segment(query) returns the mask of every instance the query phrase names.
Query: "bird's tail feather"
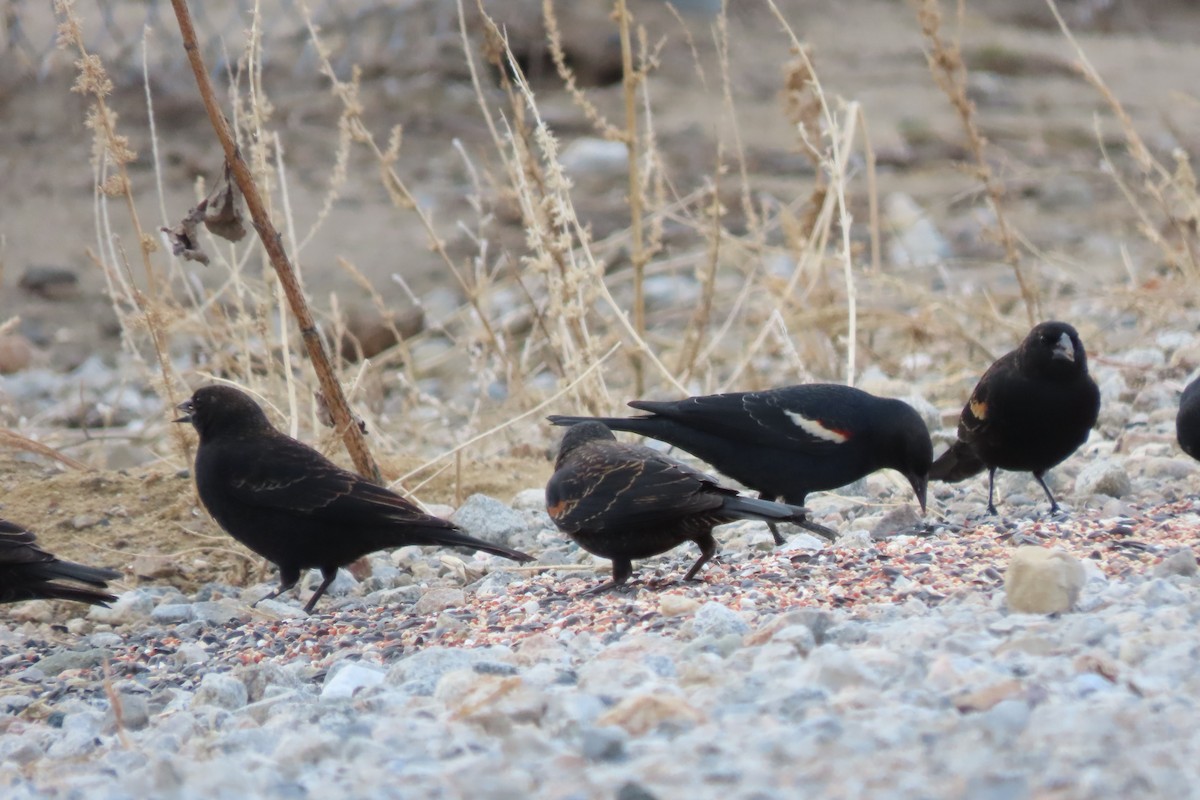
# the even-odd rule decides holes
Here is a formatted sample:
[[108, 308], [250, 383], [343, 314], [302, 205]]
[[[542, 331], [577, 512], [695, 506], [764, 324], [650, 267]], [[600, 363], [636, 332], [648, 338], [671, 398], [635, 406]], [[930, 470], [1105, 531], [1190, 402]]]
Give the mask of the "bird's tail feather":
[[987, 467], [969, 446], [960, 441], [956, 441], [949, 449], [936, 459], [930, 468], [928, 478], [934, 480], [945, 482], [958, 482], [981, 472]]
[[469, 535], [456, 528], [427, 527], [418, 530], [408, 529], [404, 531], [402, 544], [412, 545], [453, 546], [482, 551], [522, 563], [535, 560], [534, 557], [520, 551], [485, 541]]
[[767, 500], [738, 495], [727, 497], [722, 509], [740, 518], [759, 520], [767, 522], [774, 522], [787, 521], [794, 522], [800, 519], [806, 519], [810, 512], [805, 508]]
[[757, 520], [770, 523], [781, 522], [789, 522], [797, 525], [830, 541], [834, 541], [837, 536], [835, 531], [815, 523], [809, 519], [811, 512], [807, 508], [766, 500], [737, 495], [727, 499], [722, 510], [732, 513], [736, 518]]
[[116, 601], [117, 597], [110, 594], [81, 587], [75, 587], [52, 583], [44, 583], [28, 589], [27, 596], [18, 599], [68, 600], [107, 607], [109, 603]]
[[101, 588], [107, 588], [107, 581], [116, 579], [121, 577], [121, 573], [111, 569], [91, 567], [68, 561], [57, 560], [40, 565], [37, 572], [48, 580], [65, 579], [89, 584]]

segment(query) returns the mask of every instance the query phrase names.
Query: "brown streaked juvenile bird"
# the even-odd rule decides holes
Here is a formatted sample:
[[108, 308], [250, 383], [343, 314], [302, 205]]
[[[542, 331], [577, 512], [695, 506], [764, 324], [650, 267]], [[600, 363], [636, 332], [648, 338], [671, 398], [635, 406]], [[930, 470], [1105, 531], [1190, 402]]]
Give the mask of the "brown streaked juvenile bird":
[[254, 399], [234, 387], [204, 386], [178, 407], [185, 414], [175, 422], [190, 422], [200, 438], [194, 474], [200, 499], [218, 524], [238, 541], [279, 566], [281, 586], [262, 599], [273, 599], [296, 585], [304, 568], [319, 568], [324, 579], [304, 608], [310, 614], [340, 568], [373, 551], [407, 545], [453, 546], [479, 550], [521, 562], [533, 560], [528, 554], [469, 536], [453, 523], [426, 513], [401, 496], [331, 462], [316, 450], [276, 430]]
[[[628, 417], [595, 418], [612, 429], [645, 435], [679, 447], [711, 465], [717, 471], [760, 493], [760, 497], [802, 507], [810, 492], [836, 489], [883, 468], [897, 469], [908, 480], [921, 507], [925, 509], [928, 471], [933, 457], [929, 432], [919, 413], [901, 400], [879, 397], [852, 387], [835, 384], [803, 384], [762, 391], [698, 396], [675, 401], [629, 401], [629, 406], [647, 413]], [[555, 415], [548, 418], [554, 425], [570, 425], [593, 418]], [[777, 545], [784, 542], [773, 523], [768, 523]]]
[[932, 465], [929, 478], [954, 483], [987, 469], [989, 478], [988, 513], [996, 514], [993, 498], [995, 470], [1030, 471], [1050, 501], [1052, 514], [1060, 509], [1044, 478], [1046, 472], [1072, 454], [1087, 439], [1098, 418], [1100, 403], [1099, 389], [1088, 373], [1086, 354], [1076, 329], [1065, 322], [1049, 321], [1036, 325], [1018, 348], [997, 359], [982, 376], [961, 413], [956, 440]]
[[712, 530], [717, 525], [739, 520], [784, 521], [797, 523], [832, 540], [833, 532], [807, 521], [807, 509], [739, 495], [736, 491], [720, 486], [714, 478], [648, 447], [618, 442], [609, 428], [599, 421], [586, 421], [570, 426], [563, 435], [553, 474], [546, 488], [547, 510], [557, 526], [587, 552], [612, 560], [613, 579], [588, 591], [593, 593], [623, 585], [632, 573], [632, 560], [664, 553], [687, 541], [696, 542], [702, 553], [684, 577], [689, 581], [717, 552]]
[[[119, 578], [121, 573], [110, 569], [91, 567], [59, 559], [39, 547], [34, 533], [6, 520], [0, 519], [0, 604], [33, 599], [62, 599], [103, 606], [116, 600], [115, 596], [99, 590], [107, 589], [107, 581]], [[61, 584], [62, 580], [79, 582], [95, 588], [90, 588]]]

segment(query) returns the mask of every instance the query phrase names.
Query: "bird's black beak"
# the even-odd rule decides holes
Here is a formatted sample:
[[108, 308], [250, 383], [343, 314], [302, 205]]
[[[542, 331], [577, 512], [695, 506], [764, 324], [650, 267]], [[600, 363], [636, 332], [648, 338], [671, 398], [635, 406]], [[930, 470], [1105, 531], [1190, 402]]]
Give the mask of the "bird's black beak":
[[176, 423], [192, 423], [194, 420], [194, 414], [195, 410], [193, 401], [190, 399], [178, 405], [177, 410], [184, 412], [184, 415], [172, 421]]
[[926, 475], [912, 474], [908, 474], [907, 477], [919, 502], [923, 515], [926, 511], [926, 507], [928, 478]]

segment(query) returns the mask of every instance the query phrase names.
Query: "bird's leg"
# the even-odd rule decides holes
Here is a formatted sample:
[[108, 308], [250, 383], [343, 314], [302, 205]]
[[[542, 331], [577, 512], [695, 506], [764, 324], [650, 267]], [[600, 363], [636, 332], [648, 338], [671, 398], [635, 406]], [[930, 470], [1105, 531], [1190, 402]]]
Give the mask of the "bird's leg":
[[[767, 521], [767, 525], [773, 537], [775, 546], [780, 546], [784, 544], [785, 540], [778, 530], [777, 524]], [[759, 499], [770, 501], [775, 501], [778, 496], [764, 492], [759, 492]]]
[[323, 580], [304, 608], [305, 612], [311, 614], [317, 602], [323, 595], [328, 587], [336, 577], [338, 568], [336, 567], [322, 567], [322, 572]]
[[592, 588], [581, 593], [581, 596], [585, 596], [597, 594], [623, 585], [629, 578], [632, 574], [632, 563], [630, 559], [626, 558], [612, 558], [612, 570], [613, 578], [609, 581]]
[[1050, 503], [1050, 513], [1053, 514], [1059, 513], [1060, 509], [1050, 489], [1044, 479], [1044, 471], [1042, 472], [1034, 472], [1033, 475], [1045, 493]]
[[995, 466], [989, 469], [989, 486], [988, 505], [987, 510], [990, 515], [996, 515], [997, 511], [995, 507], [993, 499], [994, 491], [994, 481], [996, 470]]
[[286, 568], [280, 567], [280, 583], [278, 588], [251, 604], [251, 608], [255, 607], [260, 603], [266, 600], [273, 600], [294, 587], [300, 579], [300, 572], [298, 568]]
[[709, 533], [699, 536], [693, 539], [700, 548], [702, 554], [685, 575], [684, 580], [693, 580], [698, 571], [713, 558], [716, 552], [716, 543], [710, 531]]

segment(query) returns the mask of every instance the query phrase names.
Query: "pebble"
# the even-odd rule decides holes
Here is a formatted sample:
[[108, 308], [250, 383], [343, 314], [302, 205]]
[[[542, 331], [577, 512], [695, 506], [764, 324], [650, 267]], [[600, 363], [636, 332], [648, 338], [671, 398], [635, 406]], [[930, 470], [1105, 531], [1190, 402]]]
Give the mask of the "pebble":
[[889, 259], [895, 267], [918, 267], [935, 265], [945, 261], [951, 254], [950, 244], [911, 196], [896, 191], [885, 198], [883, 212], [886, 224], [891, 234], [888, 250]]
[[567, 173], [580, 176], [585, 175], [604, 175], [621, 174], [627, 169], [628, 159], [628, 150], [624, 143], [618, 141], [591, 137], [580, 137], [569, 144], [563, 149], [559, 157], [559, 162]]
[[246, 687], [240, 680], [224, 674], [210, 672], [203, 675], [199, 687], [192, 699], [192, 706], [210, 706], [230, 710], [238, 709], [246, 705], [248, 701], [248, 693]]
[[1010, 562], [1005, 575], [1005, 592], [1009, 608], [1019, 613], [1042, 614], [1062, 613], [1070, 610], [1075, 605], [1084, 584], [1085, 574], [1082, 566], [1078, 559], [1065, 551], [1049, 549], [1034, 545], [1026, 545], [1017, 549]]
[[436, 587], [428, 590], [423, 594], [413, 607], [413, 613], [421, 615], [435, 613], [450, 608], [463, 606], [466, 601], [466, 596], [462, 589], [455, 587]]
[[380, 685], [386, 680], [386, 671], [379, 668], [351, 662], [345, 664], [342, 668], [335, 671], [331, 670], [326, 680], [320, 695], [321, 700], [325, 701], [349, 699], [361, 690]]
[[26, 370], [31, 364], [34, 352], [32, 343], [24, 336], [19, 334], [0, 335], [0, 375], [11, 375]]
[[1164, 558], [1161, 562], [1154, 567], [1154, 575], [1161, 577], [1179, 576], [1188, 577], [1195, 577], [1200, 570], [1194, 550], [1189, 548], [1177, 551]]
[[1120, 498], [1130, 493], [1132, 486], [1130, 478], [1120, 460], [1114, 459], [1099, 459], [1089, 463], [1081, 469], [1075, 481], [1075, 492], [1079, 495], [1089, 495], [1100, 494], [1116, 498]]
[[718, 602], [710, 601], [700, 606], [691, 621], [692, 629], [697, 636], [710, 636], [718, 638], [732, 634], [743, 635], [749, 631], [749, 626], [741, 616], [726, 606]]

